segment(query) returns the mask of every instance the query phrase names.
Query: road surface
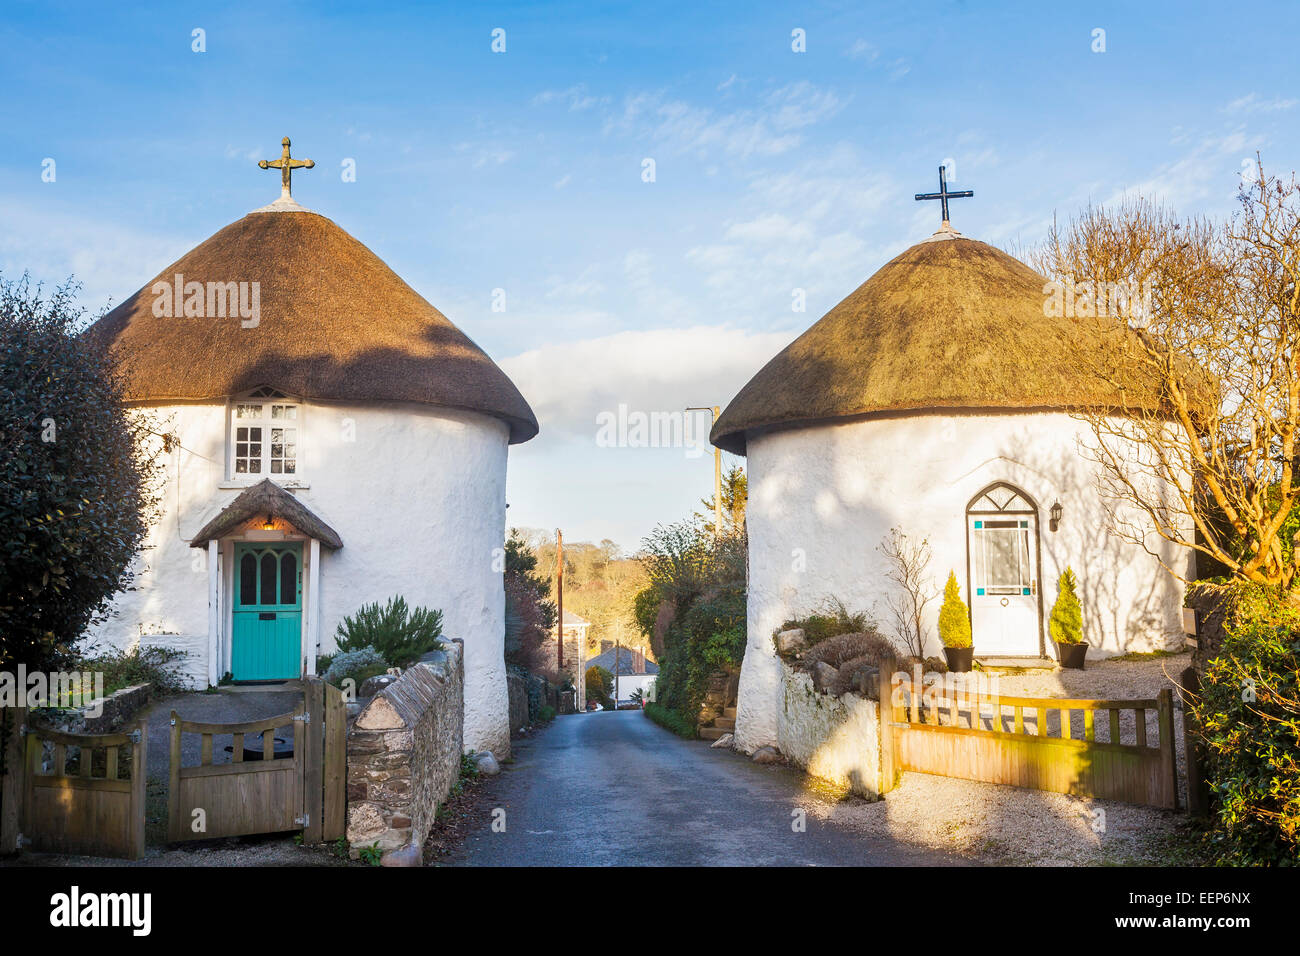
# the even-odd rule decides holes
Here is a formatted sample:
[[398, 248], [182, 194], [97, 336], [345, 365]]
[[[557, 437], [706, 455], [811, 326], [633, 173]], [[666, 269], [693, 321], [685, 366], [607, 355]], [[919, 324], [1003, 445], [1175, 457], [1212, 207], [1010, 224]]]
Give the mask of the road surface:
[[505, 810], [505, 832], [492, 832], [489, 819], [442, 862], [447, 864], [526, 866], [943, 865], [962, 864], [960, 858], [861, 835], [806, 815], [806, 832], [795, 832], [793, 811], [819, 798], [804, 791], [804, 775], [788, 767], [757, 765], [739, 754], [710, 748], [706, 742], [683, 740], [655, 725], [638, 710], [565, 716], [535, 738], [515, 743], [515, 759], [491, 784], [494, 804]]

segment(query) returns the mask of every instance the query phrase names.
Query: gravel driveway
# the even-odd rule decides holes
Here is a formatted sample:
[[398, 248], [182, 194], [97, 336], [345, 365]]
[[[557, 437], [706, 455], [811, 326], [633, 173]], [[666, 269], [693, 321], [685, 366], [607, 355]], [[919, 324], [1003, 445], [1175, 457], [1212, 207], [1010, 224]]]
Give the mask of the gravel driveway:
[[[885, 838], [966, 855], [981, 863], [1020, 865], [1085, 865], [1180, 863], [1177, 850], [1185, 841], [1186, 813], [1134, 805], [908, 772], [899, 787], [879, 802], [852, 801], [809, 809], [828, 821], [873, 839]], [[1037, 671], [999, 675], [998, 693], [1008, 696], [1111, 699], [1153, 698], [1191, 663], [1189, 653], [1141, 660], [1088, 662], [1086, 670]], [[1185, 757], [1182, 735], [1182, 706], [1175, 691], [1175, 738], [1179, 775], [1180, 805], [1185, 805]], [[1155, 714], [1148, 714], [1149, 740], [1156, 740]], [[1074, 731], [1082, 732], [1081, 714]]]

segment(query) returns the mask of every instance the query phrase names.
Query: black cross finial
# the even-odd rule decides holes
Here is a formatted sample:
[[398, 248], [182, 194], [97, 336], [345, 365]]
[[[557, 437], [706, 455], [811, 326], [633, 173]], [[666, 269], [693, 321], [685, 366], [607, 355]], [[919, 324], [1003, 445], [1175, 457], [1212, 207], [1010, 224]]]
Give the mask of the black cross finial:
[[948, 199], [953, 198], [964, 198], [973, 197], [974, 193], [970, 190], [958, 191], [949, 191], [947, 187], [945, 166], [940, 165], [939, 172], [940, 191], [936, 193], [916, 194], [914, 200], [940, 200], [942, 205], [942, 219], [944, 225], [950, 225], [949, 220]]

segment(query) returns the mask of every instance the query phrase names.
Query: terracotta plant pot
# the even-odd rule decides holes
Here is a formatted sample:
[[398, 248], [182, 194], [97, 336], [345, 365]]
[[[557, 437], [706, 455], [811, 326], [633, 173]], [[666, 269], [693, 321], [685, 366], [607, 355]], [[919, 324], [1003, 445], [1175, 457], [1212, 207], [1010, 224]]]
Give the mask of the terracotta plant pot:
[[957, 673], [971, 672], [973, 656], [973, 646], [966, 647], [944, 647], [944, 652], [949, 671]]
[[1077, 669], [1081, 670], [1085, 669], [1085, 660], [1088, 647], [1087, 643], [1065, 644], [1053, 642], [1056, 647], [1060, 664], [1064, 668]]

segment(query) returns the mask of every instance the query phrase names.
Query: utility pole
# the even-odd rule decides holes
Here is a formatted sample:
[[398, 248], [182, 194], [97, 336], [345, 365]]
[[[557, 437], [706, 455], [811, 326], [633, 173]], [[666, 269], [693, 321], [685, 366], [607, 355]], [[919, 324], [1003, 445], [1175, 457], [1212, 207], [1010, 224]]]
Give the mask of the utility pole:
[[[715, 446], [714, 450], [715, 478], [714, 512], [715, 520], [714, 535], [718, 538], [722, 533], [722, 508], [721, 485], [721, 449]], [[712, 416], [711, 424], [715, 424], [720, 414], [720, 406], [710, 407], [688, 407], [685, 411], [710, 411]]]
[[616, 712], [619, 699], [619, 668], [621, 661], [621, 642], [616, 642], [616, 656], [614, 672], [614, 708]]
[[[557, 669], [563, 670], [563, 642], [564, 638], [563, 627], [563, 546], [562, 533], [558, 527], [556, 531], [557, 540]], [[575, 698], [577, 692], [575, 687]]]

